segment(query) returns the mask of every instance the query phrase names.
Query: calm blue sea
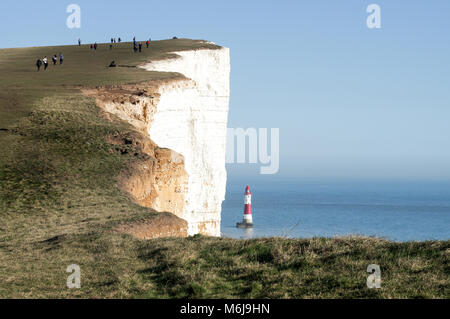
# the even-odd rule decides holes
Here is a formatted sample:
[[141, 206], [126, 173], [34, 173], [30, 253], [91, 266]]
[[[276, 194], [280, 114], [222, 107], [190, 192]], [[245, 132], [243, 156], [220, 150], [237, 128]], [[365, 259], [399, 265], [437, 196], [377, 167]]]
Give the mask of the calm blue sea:
[[397, 241], [409, 241], [437, 239], [442, 240], [450, 240], [450, 183], [446, 182], [423, 183], [417, 182], [291, 182], [272, 184], [249, 184], [253, 193], [252, 206], [254, 225], [252, 230], [236, 229], [236, 223], [242, 220], [245, 183], [230, 181], [227, 186], [227, 195], [222, 207], [222, 236], [237, 238], [247, 238], [279, 236], [306, 238], [316, 236], [331, 236], [355, 234], [382, 237]]

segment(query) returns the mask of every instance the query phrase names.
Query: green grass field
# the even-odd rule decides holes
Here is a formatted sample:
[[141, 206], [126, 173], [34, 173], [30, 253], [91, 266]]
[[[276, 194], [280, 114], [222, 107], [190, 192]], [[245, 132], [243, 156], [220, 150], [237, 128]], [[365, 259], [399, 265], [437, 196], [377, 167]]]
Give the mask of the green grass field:
[[[101, 44], [95, 53], [86, 46], [38, 47], [0, 50], [0, 298], [79, 298], [215, 298], [219, 297], [236, 298], [445, 298], [449, 297], [449, 266], [450, 242], [396, 243], [372, 238], [310, 239], [306, 240], [277, 238], [240, 241], [231, 239], [198, 237], [183, 239], [162, 239], [143, 241], [110, 230], [119, 223], [150, 218], [158, 213], [138, 205], [116, 186], [116, 177], [133, 161], [134, 145], [123, 145], [129, 152], [112, 152], [106, 137], [116, 133], [126, 134], [133, 131], [132, 126], [120, 121], [107, 121], [93, 99], [81, 94], [80, 88], [135, 83], [176, 78], [182, 75], [171, 73], [148, 72], [135, 67], [145, 61], [169, 57], [168, 52], [214, 46], [201, 41], [181, 39], [153, 42], [150, 49], [143, 48], [143, 53], [133, 53], [130, 43], [116, 44], [111, 51], [108, 44]], [[82, 288], [69, 290], [66, 286], [66, 267], [71, 264], [79, 264], [82, 272]], [[380, 264], [382, 272], [382, 289], [366, 288], [367, 264]], [[50, 66], [47, 71], [36, 72], [35, 61], [46, 56], [51, 62], [51, 56], [61, 52], [65, 55], [64, 65]], [[121, 67], [107, 68], [112, 59]]]

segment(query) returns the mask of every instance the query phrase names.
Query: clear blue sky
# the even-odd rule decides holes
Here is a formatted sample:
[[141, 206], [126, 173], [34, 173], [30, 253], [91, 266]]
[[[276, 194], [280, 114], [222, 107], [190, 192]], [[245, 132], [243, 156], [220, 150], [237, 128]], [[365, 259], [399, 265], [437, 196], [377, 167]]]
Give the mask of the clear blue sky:
[[[278, 176], [270, 176], [267, 180], [286, 177], [302, 178], [321, 177], [427, 179], [450, 179], [450, 0], [419, 1], [405, 0], [387, 1], [335, 0], [285, 1], [235, 1], [201, 0], [143, 1], [41, 0], [37, 1], [1, 1], [0, 6], [1, 48], [74, 43], [79, 36], [86, 42], [105, 42], [115, 35], [130, 40], [134, 35], [139, 39], [162, 39], [174, 36], [207, 39], [230, 48], [232, 56], [232, 91], [229, 127], [280, 127], [280, 171]], [[80, 4], [82, 11], [82, 29], [67, 29], [66, 24], [66, 7], [72, 3]], [[374, 2], [381, 6], [382, 29], [368, 29], [366, 25], [366, 6]], [[259, 171], [257, 165], [228, 165], [230, 175], [256, 176]]]

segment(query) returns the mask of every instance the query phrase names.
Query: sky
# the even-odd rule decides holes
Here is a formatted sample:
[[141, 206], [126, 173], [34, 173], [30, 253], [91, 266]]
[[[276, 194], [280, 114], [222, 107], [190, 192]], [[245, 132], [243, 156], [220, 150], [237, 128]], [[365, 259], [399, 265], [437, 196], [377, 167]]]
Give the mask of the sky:
[[[38, 1], [1, 1], [0, 6], [1, 48], [69, 44], [80, 38], [85, 42], [107, 42], [113, 36], [130, 41], [134, 35], [139, 39], [166, 39], [174, 36], [209, 40], [231, 49], [231, 94], [229, 128], [279, 128], [280, 166], [276, 175], [260, 176], [260, 164], [227, 164], [227, 170], [230, 178], [263, 178], [268, 182], [279, 179], [336, 178], [373, 178], [433, 180], [450, 180], [450, 0], [423, 1], [299, 0], [260, 1], [177, 0], [165, 1], [42, 0]], [[81, 6], [81, 29], [70, 29], [66, 26], [67, 6], [73, 3]], [[366, 24], [368, 4], [377, 3], [381, 9], [381, 28], [369, 29]]]

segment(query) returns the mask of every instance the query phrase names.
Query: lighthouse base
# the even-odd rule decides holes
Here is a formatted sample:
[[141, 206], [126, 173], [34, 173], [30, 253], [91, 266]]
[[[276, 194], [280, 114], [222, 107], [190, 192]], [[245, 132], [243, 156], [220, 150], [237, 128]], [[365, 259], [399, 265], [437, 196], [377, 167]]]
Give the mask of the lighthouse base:
[[236, 227], [239, 228], [253, 228], [253, 223], [251, 223], [243, 221], [244, 222], [238, 223], [237, 222]]

